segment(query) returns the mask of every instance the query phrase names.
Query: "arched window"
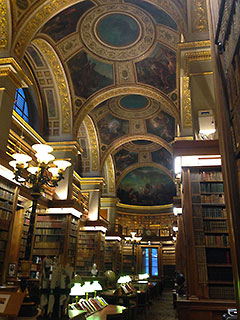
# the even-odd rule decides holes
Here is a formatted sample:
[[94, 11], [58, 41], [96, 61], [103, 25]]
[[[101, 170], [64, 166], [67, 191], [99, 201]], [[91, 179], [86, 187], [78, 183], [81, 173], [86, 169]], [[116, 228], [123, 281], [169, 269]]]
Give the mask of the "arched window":
[[26, 99], [24, 92], [22, 88], [18, 89], [17, 88], [15, 98], [14, 109], [28, 124], [29, 122], [29, 110]]

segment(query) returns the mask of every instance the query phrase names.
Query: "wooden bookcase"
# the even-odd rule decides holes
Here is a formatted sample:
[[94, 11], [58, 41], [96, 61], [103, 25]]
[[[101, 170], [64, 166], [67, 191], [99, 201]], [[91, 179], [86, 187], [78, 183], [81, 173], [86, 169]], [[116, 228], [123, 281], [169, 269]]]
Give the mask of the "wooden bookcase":
[[15, 188], [9, 183], [4, 179], [1, 176], [0, 183], [0, 279], [4, 278], [3, 277], [3, 268], [4, 268], [7, 251], [7, 247], [10, 235], [10, 230], [11, 222], [13, 218], [14, 208], [14, 198]]
[[106, 240], [105, 242], [104, 261], [104, 270], [111, 270], [115, 272], [115, 274], [120, 274], [121, 263], [121, 242], [114, 240]]
[[97, 263], [97, 270], [104, 270], [104, 258], [105, 238], [105, 234], [101, 231], [79, 230], [77, 244], [77, 255], [75, 268], [78, 273], [83, 276], [91, 276], [91, 270], [94, 263]]
[[32, 267], [32, 277], [34, 277], [34, 270], [38, 271], [38, 266], [41, 262], [43, 258], [47, 256], [52, 257], [57, 256], [62, 264], [70, 263], [71, 267], [75, 265], [76, 252], [77, 238], [79, 219], [71, 214], [51, 214], [39, 213], [37, 217], [36, 229], [35, 234], [35, 240], [33, 252], [33, 261], [35, 262]]
[[183, 192], [184, 214], [183, 216], [186, 239], [186, 249], [188, 257], [186, 266], [187, 288], [190, 297], [194, 297], [206, 299], [234, 299], [233, 280], [230, 248], [229, 243], [229, 234], [224, 197], [223, 182], [222, 174], [220, 166], [212, 166], [210, 167], [187, 167], [183, 168]]

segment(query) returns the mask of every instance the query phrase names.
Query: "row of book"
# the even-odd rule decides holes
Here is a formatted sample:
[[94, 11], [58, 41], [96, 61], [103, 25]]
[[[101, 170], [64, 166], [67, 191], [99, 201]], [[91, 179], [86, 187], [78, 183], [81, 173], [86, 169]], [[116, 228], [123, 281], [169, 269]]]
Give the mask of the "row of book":
[[12, 211], [13, 205], [12, 207], [12, 203], [10, 203], [7, 201], [0, 199], [0, 209], [5, 210], [6, 210]]
[[55, 228], [51, 229], [49, 228], [50, 229], [46, 229], [42, 228], [43, 229], [37, 229], [36, 232], [37, 235], [57, 235], [62, 236], [66, 235], [64, 234], [62, 229], [53, 229]]
[[228, 228], [227, 223], [227, 221], [225, 220], [204, 220], [204, 227], [205, 231], [224, 231], [226, 232]]
[[226, 210], [225, 208], [217, 207], [203, 207], [202, 209], [202, 213], [203, 217], [210, 218], [226, 218]]
[[209, 295], [210, 298], [215, 299], [233, 299], [234, 301], [235, 297], [234, 290], [233, 286], [216, 286], [212, 285], [208, 287]]
[[6, 210], [2, 208], [0, 208], [0, 220], [10, 220], [12, 212], [11, 214], [11, 211]]
[[7, 191], [3, 189], [0, 189], [0, 198], [4, 198], [2, 199], [13, 201], [14, 194], [11, 192]]
[[219, 204], [223, 204], [225, 203], [224, 194], [213, 194], [209, 195], [201, 195], [201, 203], [208, 203]]
[[59, 216], [55, 214], [53, 215], [46, 215], [40, 214], [42, 215], [38, 215], [37, 219], [39, 220], [37, 221], [55, 222], [61, 222], [66, 221], [66, 216], [64, 215]]
[[108, 303], [101, 297], [97, 297], [93, 298], [89, 298], [88, 300], [81, 298], [78, 302], [70, 304], [69, 303], [69, 308], [72, 310], [85, 310], [87, 313], [87, 315], [94, 313], [101, 310], [102, 309], [108, 305]]
[[45, 221], [47, 222], [38, 221], [36, 227], [39, 228], [63, 228], [64, 226], [62, 222], [61, 221], [57, 222], [58, 221], [54, 222], [49, 222]]
[[201, 170], [197, 172], [192, 171], [191, 174], [191, 178], [192, 180], [203, 181], [222, 181], [223, 179], [222, 172], [220, 171], [213, 171]]
[[200, 186], [200, 191], [203, 192], [224, 192], [223, 187], [223, 183], [201, 183]]
[[205, 244], [211, 246], [228, 246], [229, 244], [229, 239], [227, 234], [223, 234], [225, 235], [206, 235], [205, 238]]

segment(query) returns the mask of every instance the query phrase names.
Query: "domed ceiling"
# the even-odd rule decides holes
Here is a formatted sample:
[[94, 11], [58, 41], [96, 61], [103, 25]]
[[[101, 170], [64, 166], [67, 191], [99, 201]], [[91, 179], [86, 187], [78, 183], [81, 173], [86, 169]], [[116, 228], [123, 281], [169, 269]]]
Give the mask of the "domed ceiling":
[[[175, 187], [173, 177], [172, 146], [179, 121], [178, 94], [178, 86], [176, 80], [176, 53], [180, 35], [185, 30], [184, 19], [185, 14], [179, 1], [154, 0], [150, 1], [135, 0], [93, 1], [87, 0], [64, 7], [41, 27], [26, 52], [26, 58], [35, 74], [36, 80], [41, 84], [43, 75], [48, 70], [53, 79], [44, 85], [41, 90], [48, 111], [49, 139], [57, 139], [67, 118], [61, 112], [61, 97], [57, 99], [57, 72], [64, 73], [68, 86], [65, 90], [69, 98], [70, 109], [68, 113], [72, 135], [77, 136], [84, 151], [82, 156], [83, 164], [82, 176], [101, 175], [112, 169], [114, 177], [114, 193], [122, 203], [137, 206], [153, 206], [171, 204], [175, 193]], [[55, 56], [61, 66], [60, 70], [51, 70], [53, 56]], [[109, 193], [106, 187], [105, 196]], [[112, 167], [108, 165], [110, 159]]]

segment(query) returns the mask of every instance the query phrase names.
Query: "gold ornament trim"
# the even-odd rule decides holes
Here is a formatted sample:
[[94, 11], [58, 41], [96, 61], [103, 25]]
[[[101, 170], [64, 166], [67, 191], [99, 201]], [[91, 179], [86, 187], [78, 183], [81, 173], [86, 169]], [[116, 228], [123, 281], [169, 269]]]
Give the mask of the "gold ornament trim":
[[57, 56], [54, 50], [45, 40], [40, 39], [36, 39], [32, 42], [35, 44], [45, 57], [48, 63], [53, 75], [55, 80], [59, 98], [61, 106], [62, 130], [63, 133], [71, 133], [71, 101], [69, 93], [68, 83], [66, 78], [65, 73], [60, 61]]
[[191, 95], [189, 85], [189, 77], [186, 77], [186, 76], [182, 78], [182, 104], [183, 122], [183, 127], [187, 128], [192, 127], [192, 112], [191, 99]]
[[205, 51], [201, 51], [189, 52], [185, 53], [184, 58], [184, 75], [187, 76], [188, 74], [188, 67], [190, 62], [195, 61], [200, 61], [211, 60], [212, 58], [210, 49]]
[[4, 50], [7, 49], [9, 38], [9, 33], [8, 26], [10, 26], [8, 11], [8, 7], [7, 3], [10, 2], [5, 0], [0, 0], [0, 50]]
[[191, 16], [192, 20], [191, 22], [192, 26], [192, 32], [204, 32], [208, 31], [208, 27], [207, 14], [206, 0], [191, 0], [191, 6], [192, 12]]
[[108, 192], [115, 192], [115, 170], [112, 157], [109, 155], [106, 161], [107, 175], [107, 186]]
[[89, 147], [90, 151], [90, 155], [92, 171], [97, 171], [99, 168], [99, 154], [97, 141], [97, 137], [94, 125], [92, 119], [88, 116], [84, 119], [84, 123], [86, 130], [87, 131], [90, 145]]
[[180, 43], [178, 44], [178, 48], [181, 49], [201, 48], [202, 47], [210, 47], [211, 44], [209, 40], [205, 40], [203, 41], [188, 42]]

